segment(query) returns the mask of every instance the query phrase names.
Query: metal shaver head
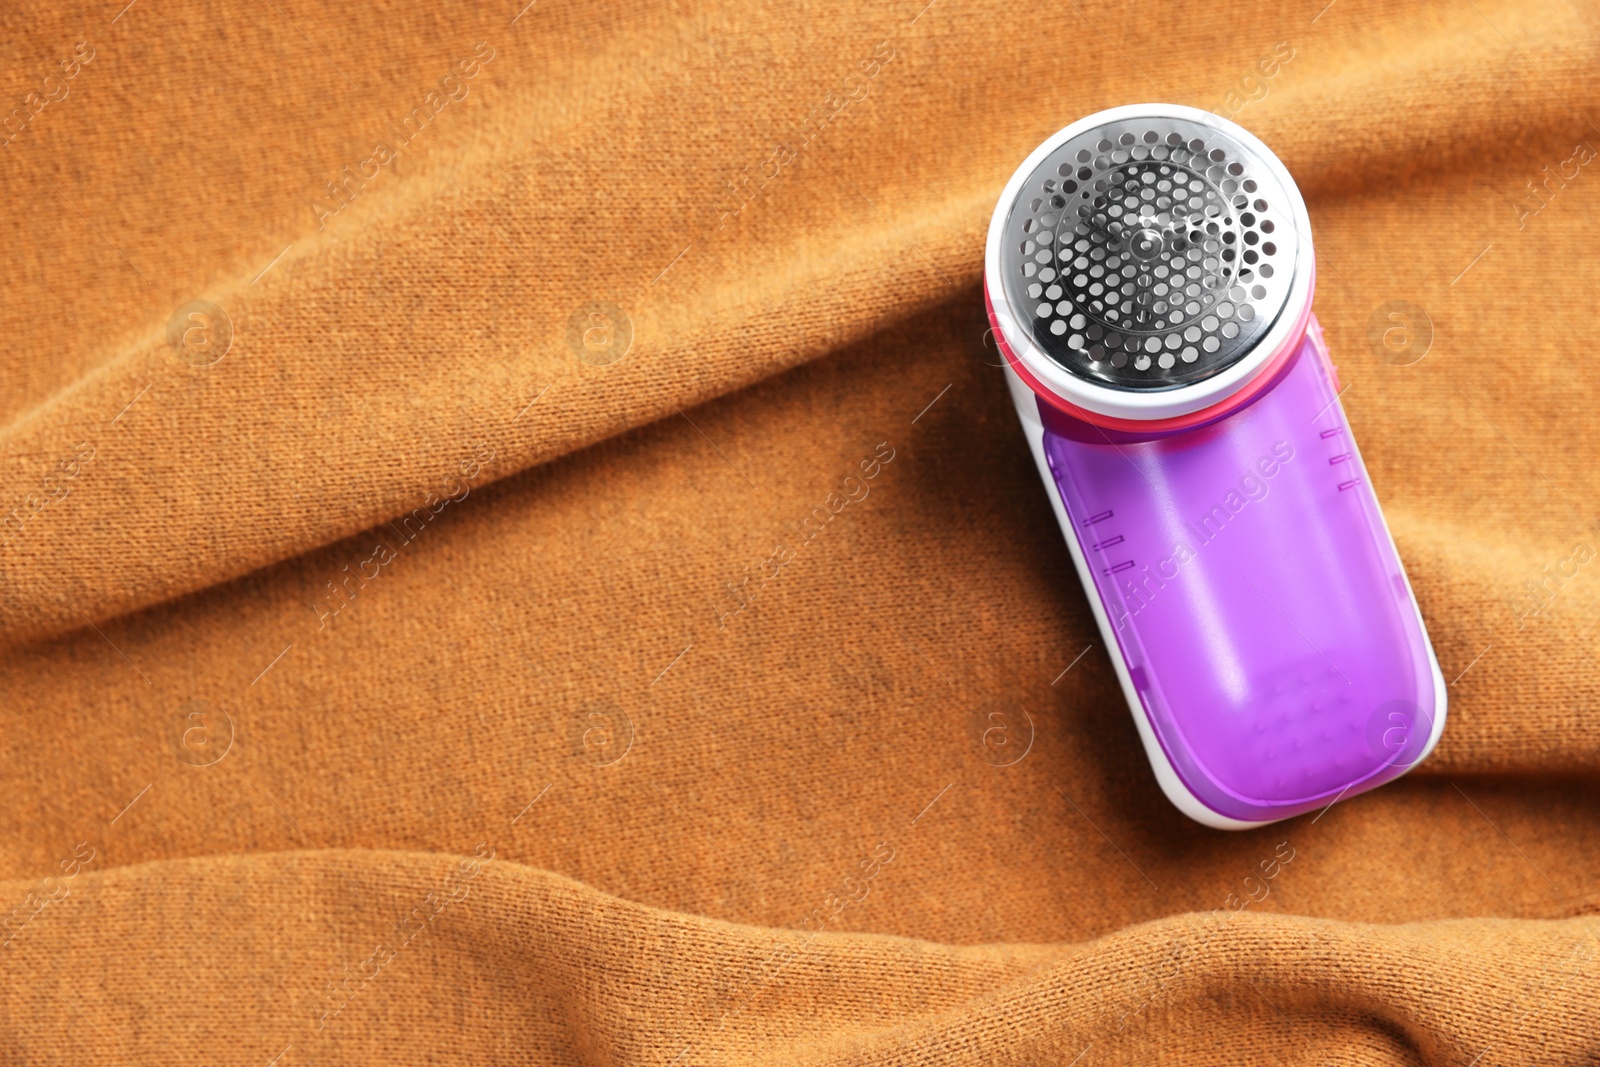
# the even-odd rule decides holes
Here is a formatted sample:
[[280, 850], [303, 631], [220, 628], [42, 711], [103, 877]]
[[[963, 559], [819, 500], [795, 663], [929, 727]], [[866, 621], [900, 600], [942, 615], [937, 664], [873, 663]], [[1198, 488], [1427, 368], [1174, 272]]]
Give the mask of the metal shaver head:
[[1151, 104], [1115, 108], [1089, 116], [1054, 135], [1034, 152], [1008, 183], [991, 223], [986, 260], [986, 288], [1002, 350], [1025, 381], [1048, 402], [1097, 424], [1159, 423], [1204, 412], [1214, 418], [1250, 395], [1303, 335], [1309, 316], [1314, 268], [1305, 204], [1283, 165], [1256, 137], [1220, 116], [1177, 105]]

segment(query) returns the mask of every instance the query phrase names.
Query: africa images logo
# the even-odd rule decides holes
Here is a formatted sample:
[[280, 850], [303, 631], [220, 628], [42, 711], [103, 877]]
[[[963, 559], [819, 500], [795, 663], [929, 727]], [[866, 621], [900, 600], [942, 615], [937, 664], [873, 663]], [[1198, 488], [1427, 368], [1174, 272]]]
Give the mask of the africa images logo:
[[437, 82], [437, 89], [428, 90], [417, 105], [401, 117], [398, 124], [387, 124], [395, 135], [392, 145], [388, 140], [376, 143], [370, 155], [352, 165], [346, 164], [334, 179], [325, 182], [324, 192], [311, 197], [309, 205], [319, 230], [324, 229], [329, 219], [338, 215], [372, 182], [397, 161], [429, 124], [436, 120], [450, 104], [463, 102], [471, 92], [468, 84], [495, 58], [496, 50], [488, 42], [478, 42], [471, 55], [458, 59]]
[[[1295, 455], [1293, 447], [1285, 440], [1274, 443], [1271, 454], [1259, 457], [1252, 468], [1246, 468], [1235, 485], [1223, 495], [1222, 500], [1197, 518], [1184, 522], [1184, 529], [1193, 535], [1193, 539], [1180, 538], [1174, 543], [1171, 553], [1154, 565], [1145, 564], [1137, 577], [1124, 576], [1120, 580], [1121, 601], [1111, 600], [1115, 625], [1119, 629], [1145, 609], [1167, 583], [1178, 578], [1182, 568], [1197, 558], [1199, 550], [1217, 538], [1223, 531], [1250, 503], [1264, 500], [1270, 492], [1270, 482]], [[1131, 560], [1126, 568], [1133, 569]]]

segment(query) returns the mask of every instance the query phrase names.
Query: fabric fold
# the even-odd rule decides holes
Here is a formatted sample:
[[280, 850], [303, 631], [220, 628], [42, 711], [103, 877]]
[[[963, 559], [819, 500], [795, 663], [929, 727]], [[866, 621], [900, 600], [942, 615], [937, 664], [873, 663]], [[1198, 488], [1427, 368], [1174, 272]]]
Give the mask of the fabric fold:
[[[1576, 1063], [1590, 1050], [1600, 1019], [1592, 992], [1600, 972], [1600, 919], [1466, 920], [1378, 926], [1228, 911], [1176, 916], [1080, 944], [955, 946], [894, 937], [763, 928], [720, 922], [629, 904], [559, 876], [509, 863], [487, 841], [458, 855], [333, 851], [200, 858], [82, 873], [61, 885], [59, 898], [10, 935], [9, 968], [19, 986], [8, 1027], [9, 1053], [28, 1062], [58, 1062], [57, 1032], [72, 1030], [80, 1057], [191, 1062], [213, 1055], [221, 1040], [246, 1057], [318, 1063], [369, 1062], [371, 1057], [536, 1059], [624, 1063], [739, 1063], [778, 1058], [797, 1063], [914, 1063], [965, 1058], [1019, 1064], [1094, 1054], [1097, 1062], [1138, 1063], [1160, 1055], [1207, 1063], [1232, 1063], [1247, 1042], [1278, 1040], [1296, 1063], [1360, 1047], [1370, 1062], [1448, 1061], [1490, 1054], [1507, 1063], [1533, 1057]], [[60, 965], [93, 942], [104, 955], [93, 974]], [[1442, 1013], [1434, 996], [1438, 986], [1451, 986], [1470, 1008]], [[158, 956], [129, 949], [151, 927], [166, 933]], [[183, 978], [166, 972], [164, 962], [184, 960]], [[7, 899], [27, 887], [14, 882], [0, 885]]]

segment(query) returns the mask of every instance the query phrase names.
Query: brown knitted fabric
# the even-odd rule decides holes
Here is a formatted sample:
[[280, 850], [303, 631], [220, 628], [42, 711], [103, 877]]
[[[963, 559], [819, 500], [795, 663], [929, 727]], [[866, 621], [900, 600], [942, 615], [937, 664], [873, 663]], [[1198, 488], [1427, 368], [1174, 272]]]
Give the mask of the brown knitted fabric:
[[[1542, 2], [1066, 3], [744, 4], [697, 0], [439, 4], [70, 2], [0, 12], [2, 222], [0, 391], [0, 1061], [9, 1064], [730, 1063], [1592, 1063], [1600, 1059], [1600, 789], [1597, 363], [1589, 356], [1600, 252], [1597, 26], [1593, 6]], [[1270, 143], [1303, 188], [1316, 231], [1320, 313], [1367, 462], [1450, 682], [1450, 723], [1435, 754], [1405, 779], [1321, 813], [1246, 834], [1212, 832], [1183, 819], [1158, 793], [1013, 413], [980, 310], [981, 238], [1004, 179], [1042, 138], [1093, 109], [1152, 98], [1222, 110]]]

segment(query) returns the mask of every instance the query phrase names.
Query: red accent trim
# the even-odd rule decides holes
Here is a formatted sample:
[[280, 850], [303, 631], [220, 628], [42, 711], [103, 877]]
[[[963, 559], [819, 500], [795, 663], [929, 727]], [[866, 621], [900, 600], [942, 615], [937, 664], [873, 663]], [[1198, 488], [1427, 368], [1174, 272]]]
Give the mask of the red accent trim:
[[[1043, 400], [1064, 415], [1095, 426], [1137, 434], [1164, 434], [1193, 428], [1216, 420], [1249, 403], [1275, 382], [1301, 345], [1312, 323], [1311, 304], [1315, 289], [1315, 266], [1313, 261], [1308, 298], [1289, 337], [1252, 379], [1240, 386], [1235, 392], [1207, 407], [1185, 415], [1152, 419], [1131, 419], [1105, 415], [1087, 410], [1062, 398], [1041, 382], [1022, 364], [1009, 345], [999, 324], [989, 292], [988, 279], [984, 282], [985, 305], [999, 351], [1022, 380]], [[1318, 328], [1313, 336], [1315, 346], [1324, 359], [1329, 360]]]

